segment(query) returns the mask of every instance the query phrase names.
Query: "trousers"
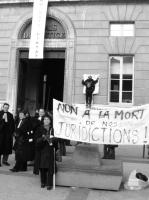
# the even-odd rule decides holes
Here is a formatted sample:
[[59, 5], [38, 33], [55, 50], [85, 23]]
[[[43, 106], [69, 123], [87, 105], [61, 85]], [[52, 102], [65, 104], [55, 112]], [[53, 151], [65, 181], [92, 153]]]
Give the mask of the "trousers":
[[40, 176], [41, 184], [46, 184], [48, 186], [53, 186], [53, 174], [51, 174], [49, 170], [45, 168], [41, 168], [40, 171]]

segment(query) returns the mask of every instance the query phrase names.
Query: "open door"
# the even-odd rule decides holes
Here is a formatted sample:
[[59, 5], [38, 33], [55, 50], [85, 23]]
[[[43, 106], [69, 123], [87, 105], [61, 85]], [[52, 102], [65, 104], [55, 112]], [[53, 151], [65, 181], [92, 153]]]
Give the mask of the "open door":
[[19, 66], [18, 79], [18, 84], [17, 103], [17, 107], [27, 110], [33, 115], [36, 109], [43, 107], [47, 110], [49, 110], [49, 111], [53, 109], [52, 105], [53, 99], [54, 98], [58, 100], [63, 101], [63, 97], [64, 75], [64, 71], [65, 61], [64, 56], [65, 52], [63, 50], [63, 56], [55, 56], [58, 55], [57, 51], [53, 51], [51, 56], [50, 52], [46, 58], [42, 60], [31, 60], [26, 57], [28, 56], [21, 56], [26, 54], [20, 52]]

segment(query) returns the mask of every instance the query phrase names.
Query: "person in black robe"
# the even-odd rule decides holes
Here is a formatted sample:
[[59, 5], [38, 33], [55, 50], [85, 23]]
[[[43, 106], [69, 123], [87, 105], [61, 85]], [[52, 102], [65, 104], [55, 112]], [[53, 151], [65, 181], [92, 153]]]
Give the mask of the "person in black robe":
[[115, 148], [119, 147], [117, 146], [119, 145], [109, 144], [104, 144], [104, 154], [103, 159], [115, 159]]
[[92, 101], [92, 96], [95, 89], [95, 86], [99, 79], [98, 77], [95, 81], [94, 79], [93, 81], [92, 76], [89, 76], [88, 79], [84, 80], [86, 81], [82, 80], [82, 83], [86, 88], [85, 92], [86, 90], [86, 107], [89, 107], [90, 109]]
[[16, 140], [14, 145], [15, 155], [16, 162], [15, 165], [10, 171], [14, 172], [23, 171], [27, 171], [27, 161], [29, 161], [33, 159], [34, 157], [34, 133], [31, 120], [29, 119], [31, 118], [26, 118], [24, 110], [19, 112], [19, 118], [17, 126], [16, 124], [15, 136]]
[[2, 162], [4, 165], [9, 166], [8, 160], [9, 154], [12, 154], [13, 140], [13, 134], [15, 129], [15, 125], [13, 115], [8, 111], [9, 109], [9, 105], [8, 103], [4, 103], [3, 105], [3, 109], [0, 112], [0, 167], [1, 165], [1, 158], [3, 154]]
[[51, 118], [49, 115], [45, 115], [44, 120], [44, 124], [40, 127], [38, 129], [36, 133], [36, 137], [35, 142], [36, 146], [38, 149], [39, 157], [38, 155], [39, 162], [38, 160], [40, 173], [41, 186], [43, 189], [46, 185], [48, 190], [52, 189], [53, 185], [53, 174], [54, 174], [56, 170], [55, 153], [58, 147], [57, 144], [56, 138], [54, 138], [53, 127], [52, 129], [51, 122]]
[[[36, 114], [32, 121], [33, 123], [33, 128], [36, 135], [36, 133], [37, 129], [42, 125], [43, 125], [44, 118], [45, 114], [46, 114], [44, 109], [42, 108], [40, 108], [37, 116], [37, 114]], [[38, 175], [39, 175], [39, 154], [38, 150], [39, 152], [38, 147], [37, 149], [35, 145], [35, 154], [34, 163], [33, 170], [33, 174]]]

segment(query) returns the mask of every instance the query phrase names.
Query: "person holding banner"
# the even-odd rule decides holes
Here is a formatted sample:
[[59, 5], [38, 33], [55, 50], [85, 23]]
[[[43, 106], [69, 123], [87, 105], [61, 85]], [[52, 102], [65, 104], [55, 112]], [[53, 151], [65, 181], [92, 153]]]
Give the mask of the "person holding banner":
[[36, 133], [36, 148], [38, 148], [39, 157], [38, 155], [39, 160], [38, 163], [39, 163], [40, 177], [41, 184], [41, 188], [44, 188], [46, 185], [48, 190], [50, 190], [54, 187], [53, 183], [55, 183], [55, 180], [53, 180], [54, 174], [55, 176], [56, 168], [55, 153], [58, 148], [57, 141], [55, 137], [54, 136], [52, 125], [51, 126], [52, 122], [51, 118], [48, 114], [44, 116], [43, 125], [39, 127]]
[[[46, 113], [44, 109], [42, 108], [40, 108], [37, 114], [37, 111], [36, 114], [33, 119], [32, 122], [33, 120], [34, 131], [36, 132], [37, 129], [42, 125], [43, 125], [43, 123], [44, 117]], [[39, 162], [38, 164], [39, 158], [38, 159], [39, 154], [38, 150], [35, 146], [35, 154], [34, 163], [33, 170], [33, 174], [38, 175], [39, 175]]]

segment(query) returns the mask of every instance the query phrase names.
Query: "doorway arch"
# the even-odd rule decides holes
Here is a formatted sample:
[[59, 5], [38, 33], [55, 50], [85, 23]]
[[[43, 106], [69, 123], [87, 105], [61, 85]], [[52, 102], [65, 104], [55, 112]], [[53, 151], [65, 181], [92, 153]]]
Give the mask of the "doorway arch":
[[[61, 11], [55, 8], [51, 7], [47, 9], [47, 17], [51, 17], [55, 19], [60, 23], [61, 23], [64, 28], [66, 32], [66, 38], [64, 39], [45, 39], [44, 45], [44, 49], [51, 49], [49, 50], [58, 49], [65, 49], [65, 63], [64, 80], [64, 84], [63, 101], [67, 103], [71, 103], [73, 102], [74, 86], [74, 74], [75, 68], [74, 64], [75, 46], [75, 31], [72, 23], [70, 19]], [[19, 51], [25, 49], [23, 50], [29, 49], [29, 45], [30, 41], [29, 39], [19, 39], [19, 35], [21, 30], [23, 30], [23, 27], [27, 26], [29, 22], [32, 18], [32, 12], [28, 12], [23, 14], [18, 22], [12, 35], [11, 45], [10, 60], [9, 66], [10, 66], [9, 74], [8, 99], [10, 99], [11, 104], [14, 111], [16, 110], [17, 95], [17, 91], [18, 85], [17, 87], [18, 79], [18, 68], [19, 62], [18, 64], [19, 56]]]

